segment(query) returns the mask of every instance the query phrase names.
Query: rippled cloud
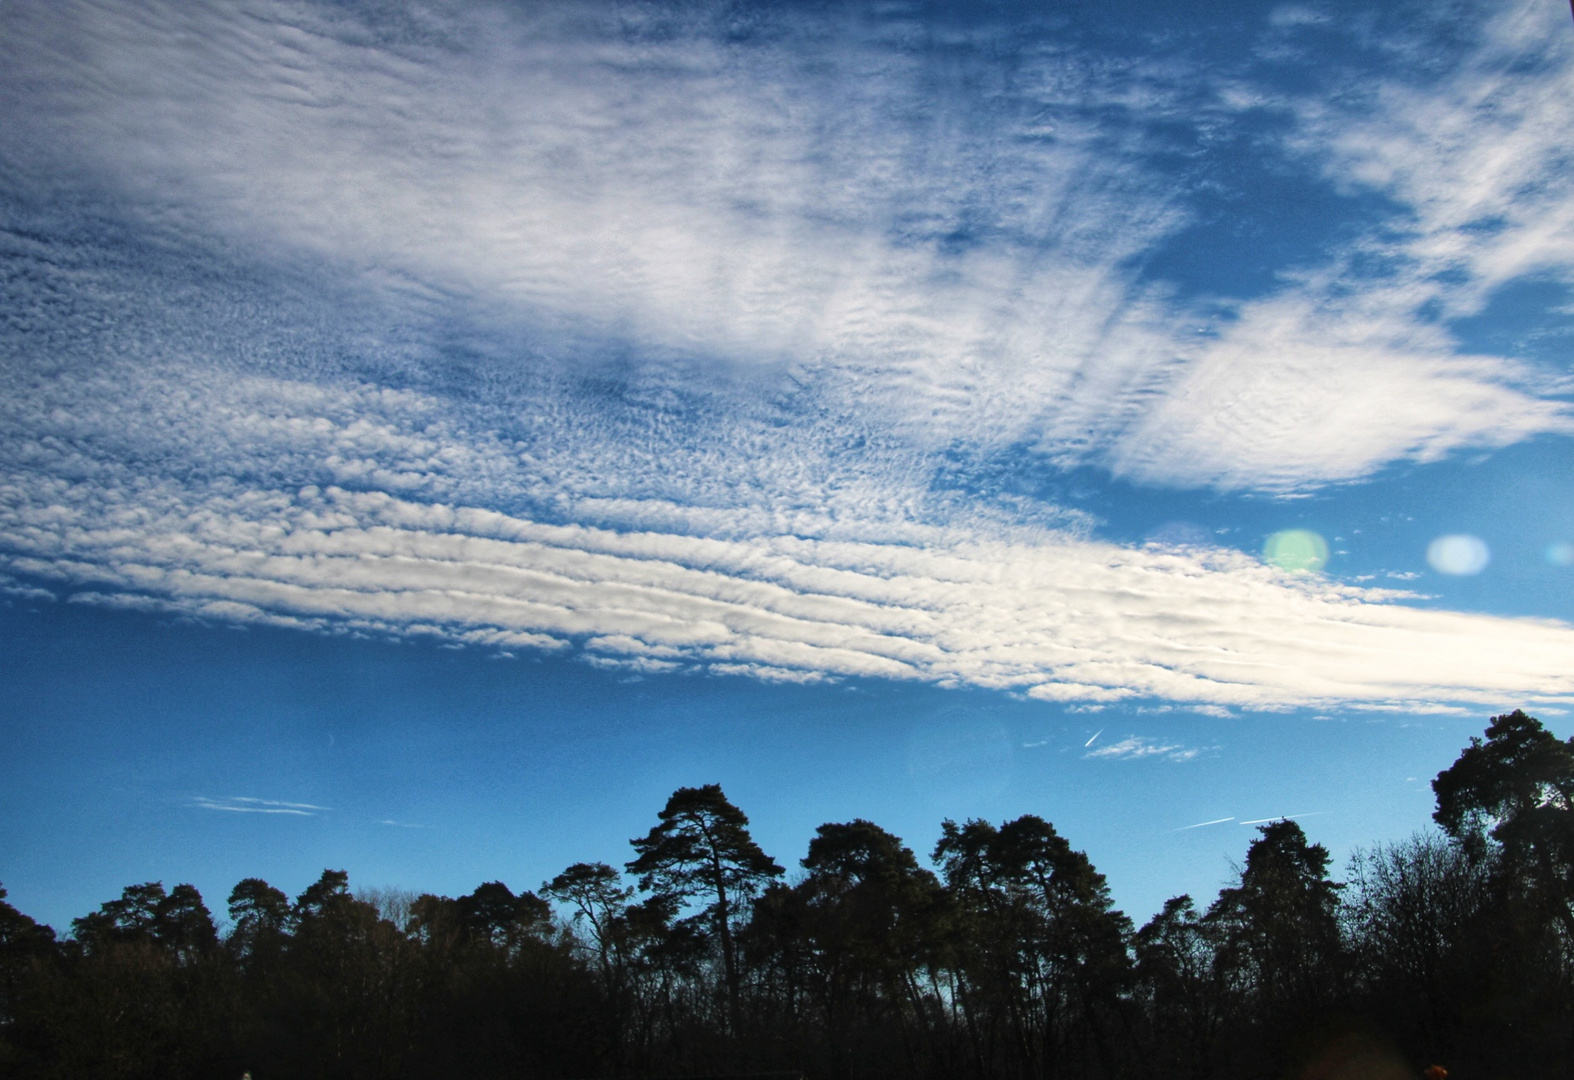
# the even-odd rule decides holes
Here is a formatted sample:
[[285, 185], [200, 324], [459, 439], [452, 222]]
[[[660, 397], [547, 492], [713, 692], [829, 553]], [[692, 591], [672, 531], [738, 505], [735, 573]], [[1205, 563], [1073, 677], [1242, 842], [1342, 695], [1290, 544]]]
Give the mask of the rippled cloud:
[[[1360, 477], [1386, 464], [1572, 430], [1563, 383], [1514, 357], [1460, 356], [1440, 315], [1466, 315], [1518, 275], [1574, 268], [1566, 144], [1572, 66], [1544, 40], [1545, 5], [1522, 5], [1488, 23], [1450, 71], [1405, 61], [1363, 94], [1302, 100], [1207, 74], [1199, 58], [1120, 55], [1038, 30], [1015, 48], [1009, 76], [984, 59], [1021, 28], [982, 26], [943, 45], [915, 46], [920, 25], [905, 16], [807, 15], [739, 31], [720, 10], [438, 7], [362, 15], [306, 5], [158, 4], [132, 9], [81, 1], [10, 9], [9, 98], [19, 106], [15, 156], [40, 186], [104, 192], [146, 226], [276, 259], [313, 257], [397, 307], [435, 304], [507, 339], [512, 326], [550, 355], [619, 340], [638, 369], [695, 363], [789, 372], [831, 406], [868, 418], [925, 451], [1030, 446], [1053, 462], [1100, 464], [1144, 482], [1285, 490]], [[1245, 125], [1266, 115], [1295, 120], [1280, 152], [1349, 191], [1391, 198], [1404, 211], [1285, 274], [1272, 294], [1189, 307], [1131, 269], [1195, 219], [1184, 176], [1161, 168], [1167, 126]]]
[[[45, 438], [25, 447], [28, 469], [0, 493], [0, 540], [9, 572], [63, 587], [77, 600], [321, 630], [420, 635], [505, 649], [562, 650], [640, 671], [702, 670], [788, 680], [876, 677], [999, 688], [1050, 701], [1105, 702], [1137, 697], [1259, 708], [1339, 701], [1405, 707], [1424, 702], [1491, 702], [1511, 692], [1549, 701], [1574, 696], [1574, 628], [1553, 621], [1499, 618], [1405, 607], [1406, 595], [1278, 570], [1238, 551], [1120, 547], [1070, 529], [1001, 528], [987, 520], [941, 522], [802, 519], [797, 533], [757, 507], [730, 511], [624, 499], [597, 503], [600, 524], [546, 520], [472, 504], [340, 485], [270, 486], [236, 479], [279, 467], [269, 453], [251, 461], [232, 452], [215, 476], [162, 478], [94, 453], [91, 434], [78, 429], [73, 440]], [[476, 445], [449, 442], [418, 396], [375, 393], [351, 406], [312, 387], [229, 387], [204, 405], [205, 445], [268, 447], [256, 433], [283, 429], [290, 450], [346, 463], [354, 475], [441, 477], [440, 462], [485, 463]], [[237, 388], [271, 406], [267, 416], [245, 410]], [[501, 447], [492, 446], [491, 474], [507, 472]]]
[[[1120, 547], [1096, 540], [1092, 518], [996, 481], [1003, 471], [1091, 466], [1141, 484], [1296, 495], [1410, 463], [1572, 431], [1568, 376], [1525, 356], [1465, 353], [1452, 326], [1525, 276], [1574, 274], [1566, 145], [1574, 64], [1544, 43], [1545, 4], [1480, 18], [1447, 64], [1422, 64], [1396, 31], [1391, 73], [1352, 95], [1307, 100], [1181, 51], [1112, 50], [1094, 40], [986, 23], [940, 35], [899, 10], [737, 21], [719, 7], [436, 6], [368, 11], [260, 1], [124, 6], [78, 1], [0, 11], [6, 231], [0, 359], [13, 392], [0, 405], [0, 566], [10, 588], [234, 620], [574, 652], [597, 664], [799, 680], [869, 676], [995, 687], [1059, 702], [1154, 697], [1221, 707], [1350, 702], [1390, 707], [1570, 696], [1568, 625], [1420, 608], [1405, 594], [1284, 573], [1239, 552]], [[1173, 165], [1175, 130], [1248, 130], [1276, 164], [1389, 213], [1307, 250], [1253, 294], [1192, 296], [1150, 265], [1197, 223], [1200, 180]], [[1294, 52], [1295, 20], [1278, 20], [1260, 46]]]

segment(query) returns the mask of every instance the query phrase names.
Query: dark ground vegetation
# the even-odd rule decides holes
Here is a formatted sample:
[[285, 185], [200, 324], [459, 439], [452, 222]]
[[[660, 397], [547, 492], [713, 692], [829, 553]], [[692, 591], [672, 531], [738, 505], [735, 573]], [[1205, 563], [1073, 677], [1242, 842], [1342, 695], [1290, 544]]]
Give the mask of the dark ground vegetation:
[[895, 837], [867, 820], [821, 825], [793, 880], [751, 840], [747, 819], [715, 785], [676, 791], [623, 873], [605, 864], [575, 864], [533, 894], [487, 882], [465, 897], [354, 895], [343, 872], [329, 871], [294, 900], [257, 878], [235, 885], [224, 935], [191, 885], [137, 884], [74, 923], [63, 939], [0, 900], [0, 1075], [21, 1078], [455, 1078], [688, 1076], [789, 1070], [828, 1080], [893, 1077], [1025, 1080], [1116, 1078], [1413, 1078], [1437, 1062], [1455, 1079], [1574, 1076], [1574, 749], [1520, 711], [1499, 717], [1434, 783], [1439, 830], [1359, 854], [1342, 884], [1329, 879], [1329, 854], [1290, 820], [1260, 828], [1235, 881], [1206, 906], [1180, 895], [1140, 930], [1112, 906], [1103, 875], [1044, 819], [946, 822], [929, 870]]

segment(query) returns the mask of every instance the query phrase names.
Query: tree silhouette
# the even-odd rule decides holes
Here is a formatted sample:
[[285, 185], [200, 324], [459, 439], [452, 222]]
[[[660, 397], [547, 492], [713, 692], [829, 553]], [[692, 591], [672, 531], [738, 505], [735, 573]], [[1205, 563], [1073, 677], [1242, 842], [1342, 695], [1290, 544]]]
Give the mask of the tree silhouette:
[[1138, 931], [1135, 940], [1136, 977], [1148, 1015], [1152, 1044], [1147, 1052], [1161, 1075], [1187, 1076], [1194, 1080], [1204, 1080], [1213, 1073], [1213, 1053], [1230, 1005], [1227, 983], [1217, 961], [1217, 926], [1203, 917], [1188, 894], [1167, 899], [1160, 913]]
[[73, 920], [73, 938], [86, 953], [101, 951], [116, 943], [149, 942], [154, 941], [159, 907], [168, 898], [161, 881], [125, 886], [120, 898], [101, 905], [98, 911]]
[[824, 1080], [846, 1077], [977, 1080], [1099, 1080], [1156, 1075], [1215, 1080], [1284, 1076], [1414, 1076], [1439, 1061], [1457, 1076], [1560, 1076], [1574, 1057], [1574, 934], [1568, 930], [1574, 750], [1521, 712], [1499, 716], [1434, 783], [1442, 832], [1356, 854], [1347, 888], [1329, 879], [1329, 853], [1286, 819], [1259, 829], [1232, 881], [1208, 907], [1176, 896], [1135, 935], [1089, 859], [1041, 817], [943, 823], [934, 876], [894, 834], [863, 818], [818, 827], [792, 884], [750, 838], [747, 819], [715, 785], [677, 790], [628, 865], [646, 894], [637, 905], [621, 872], [603, 863], [573, 863], [539, 890], [574, 917], [555, 921], [544, 899], [490, 880], [457, 899], [427, 894], [405, 904], [351, 891], [344, 871], [326, 871], [293, 901], [258, 877], [241, 880], [229, 896], [230, 932], [220, 944], [201, 896], [189, 885], [136, 884], [75, 922], [64, 942], [0, 899], [0, 1076], [25, 1080], [94, 1077], [298, 1076], [305, 1080], [708, 1075], [790, 1068]]
[[[1309, 843], [1299, 824], [1283, 819], [1259, 828], [1260, 836], [1251, 843], [1237, 886], [1223, 889], [1206, 916], [1217, 929], [1221, 963], [1239, 1002], [1238, 1018], [1263, 1045], [1254, 1051], [1237, 1038], [1236, 1050], [1265, 1055], [1270, 1059], [1284, 1051], [1295, 1032], [1311, 1027], [1336, 1006], [1344, 966], [1339, 917], [1339, 884], [1326, 877], [1331, 856], [1322, 845]], [[1275, 1071], [1285, 1063], [1274, 1061]]]
[[[1461, 1033], [1488, 1011], [1501, 967], [1503, 906], [1492, 901], [1497, 858], [1478, 854], [1434, 831], [1358, 853], [1351, 861], [1351, 895], [1345, 898], [1345, 917], [1353, 942], [1354, 975], [1360, 982], [1368, 1014], [1378, 1016], [1390, 1030], [1405, 1031], [1418, 1050], [1457, 1061], [1457, 1054], [1483, 1042], [1479, 1030], [1462, 1042]], [[1523, 964], [1512, 977], [1525, 980]], [[1486, 940], [1488, 929], [1498, 943]]]
[[286, 894], [259, 878], [246, 878], [236, 884], [228, 899], [228, 911], [233, 925], [226, 945], [244, 968], [255, 962], [265, 963], [279, 954], [290, 925], [290, 905]]
[[639, 875], [640, 887], [664, 901], [682, 903], [701, 896], [711, 900], [703, 912], [718, 938], [722, 951], [730, 1021], [736, 1029], [740, 1010], [740, 978], [734, 944], [734, 920], [740, 917], [739, 905], [757, 893], [765, 882], [785, 871], [760, 849], [748, 832], [748, 817], [727, 799], [718, 783], [696, 788], [683, 787], [674, 792], [658, 816], [661, 822], [644, 837], [630, 841], [639, 857], [626, 864], [630, 872]]
[[273, 1001], [279, 1010], [278, 1021], [299, 1033], [287, 1072], [308, 1075], [325, 1072], [349, 1077], [390, 1075], [411, 1050], [411, 1019], [416, 1007], [418, 971], [411, 942], [401, 928], [382, 918], [374, 905], [351, 895], [345, 870], [324, 870], [320, 878], [301, 892], [292, 908], [293, 934], [288, 946], [286, 975]]
[[601, 975], [610, 991], [616, 993], [620, 987], [622, 966], [621, 943], [627, 937], [624, 911], [635, 890], [623, 885], [621, 877], [614, 868], [604, 863], [580, 863], [572, 865], [543, 885], [542, 893], [573, 908], [573, 920], [588, 927]]
[[12, 1036], [24, 1007], [21, 998], [38, 982], [45, 965], [55, 957], [55, 934], [51, 927], [41, 925], [6, 902], [7, 891], [0, 885], [0, 1074], [4, 1074], [21, 1051], [12, 1044]]
[[1545, 730], [1539, 720], [1517, 710], [1493, 718], [1484, 740], [1475, 737], [1453, 765], [1439, 774], [1432, 785], [1438, 803], [1434, 818], [1455, 840], [1478, 846], [1486, 835], [1501, 844], [1511, 868], [1520, 871], [1570, 937], [1574, 937], [1574, 739], [1564, 743]]
[[160, 945], [174, 954], [180, 963], [189, 964], [218, 947], [218, 936], [211, 914], [194, 886], [182, 883], [174, 887], [155, 909], [154, 934]]
[[[1091, 1057], [1106, 1074], [1115, 1071], [1112, 1025], [1131, 968], [1126, 944], [1131, 931], [1129, 920], [1113, 907], [1105, 878], [1044, 819], [1027, 814], [998, 828], [977, 819], [960, 826], [946, 820], [934, 853], [960, 909], [961, 967], [975, 1045], [1000, 1047], [1002, 1041], [1030, 1074], [1055, 1070], [1063, 1060]], [[986, 1073], [992, 1067], [982, 1058], [978, 1065]]]
[[487, 943], [510, 952], [516, 951], [523, 940], [545, 929], [550, 922], [551, 914], [549, 904], [528, 890], [516, 896], [503, 882], [493, 881], [478, 886], [473, 892], [454, 901], [456, 915], [460, 925], [471, 940]]
[[[920, 867], [911, 850], [895, 836], [867, 820], [820, 825], [801, 863], [808, 875], [794, 890], [799, 931], [806, 947], [806, 974], [821, 1008], [837, 1073], [866, 1074], [879, 1058], [902, 1052], [913, 1069], [916, 1048], [907, 1035], [914, 1024], [927, 1031], [926, 999], [917, 979], [933, 967], [940, 949], [945, 906], [944, 892], [933, 873]], [[852, 1061], [855, 1029], [864, 1065], [860, 1070]]]

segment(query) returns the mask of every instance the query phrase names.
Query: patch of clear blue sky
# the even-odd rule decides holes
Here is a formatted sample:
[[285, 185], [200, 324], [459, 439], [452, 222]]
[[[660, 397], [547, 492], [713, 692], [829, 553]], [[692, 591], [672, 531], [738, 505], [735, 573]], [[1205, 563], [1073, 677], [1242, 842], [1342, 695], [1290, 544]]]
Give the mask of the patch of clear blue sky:
[[1481, 311], [1468, 317], [1451, 321], [1448, 328], [1456, 337], [1462, 352], [1520, 357], [1555, 372], [1569, 373], [1574, 355], [1574, 285], [1548, 278], [1530, 277], [1512, 281], [1496, 291]]
[[[766, 686], [748, 680], [690, 675], [637, 679], [555, 657], [496, 658], [482, 650], [208, 626], [73, 605], [10, 603], [0, 614], [11, 657], [0, 673], [0, 734], [9, 750], [0, 761], [0, 876], [19, 908], [60, 928], [140, 880], [193, 881], [217, 912], [236, 880], [257, 875], [295, 893], [326, 867], [349, 869], [354, 885], [459, 893], [491, 879], [530, 889], [574, 860], [622, 862], [674, 788], [718, 781], [751, 816], [757, 838], [791, 870], [819, 823], [868, 817], [927, 855], [943, 818], [1045, 816], [1108, 875], [1117, 902], [1140, 923], [1174, 892], [1211, 898], [1255, 834], [1238, 821], [1304, 812], [1307, 831], [1343, 858], [1354, 846], [1403, 837], [1429, 821], [1429, 781], [1485, 723], [1485, 717], [1322, 716], [1304, 711], [1223, 718], [1141, 704], [1085, 713], [995, 693], [861, 680], [826, 686]], [[1085, 742], [1100, 730], [1094, 749], [1132, 737], [1197, 753], [1191, 760], [1087, 758]], [[330, 808], [310, 817], [223, 812], [194, 805], [198, 799], [263, 798]], [[1237, 821], [1178, 831], [1223, 816]]]

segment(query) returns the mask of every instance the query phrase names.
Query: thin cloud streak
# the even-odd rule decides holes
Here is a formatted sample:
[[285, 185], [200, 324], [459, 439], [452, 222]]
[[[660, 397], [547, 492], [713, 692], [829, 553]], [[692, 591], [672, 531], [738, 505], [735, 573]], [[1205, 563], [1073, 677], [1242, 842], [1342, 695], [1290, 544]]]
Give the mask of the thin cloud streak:
[[1125, 739], [1089, 752], [1083, 757], [1095, 759], [1134, 760], [1157, 757], [1176, 762], [1191, 761], [1201, 753], [1198, 749], [1185, 747], [1179, 744], [1162, 743], [1145, 737], [1131, 736]]
[[237, 813], [249, 813], [311, 817], [330, 808], [310, 804], [287, 802], [247, 797], [233, 797], [222, 799], [215, 799], [204, 796], [193, 796], [188, 804], [194, 808]]
[[1204, 827], [1225, 823], [1236, 820], [1234, 817], [1223, 817], [1225, 818], [1216, 819], [1179, 828], [1172, 831], [1187, 831]]
[[1311, 816], [1323, 816], [1329, 812], [1324, 811], [1293, 814], [1279, 815], [1272, 817], [1239, 821], [1239, 824], [1247, 826], [1265, 824], [1285, 820], [1294, 820]]
[[249, 797], [235, 797], [228, 801], [237, 803], [252, 804], [263, 806], [287, 808], [311, 811], [323, 811], [331, 808], [311, 804], [272, 800]]

